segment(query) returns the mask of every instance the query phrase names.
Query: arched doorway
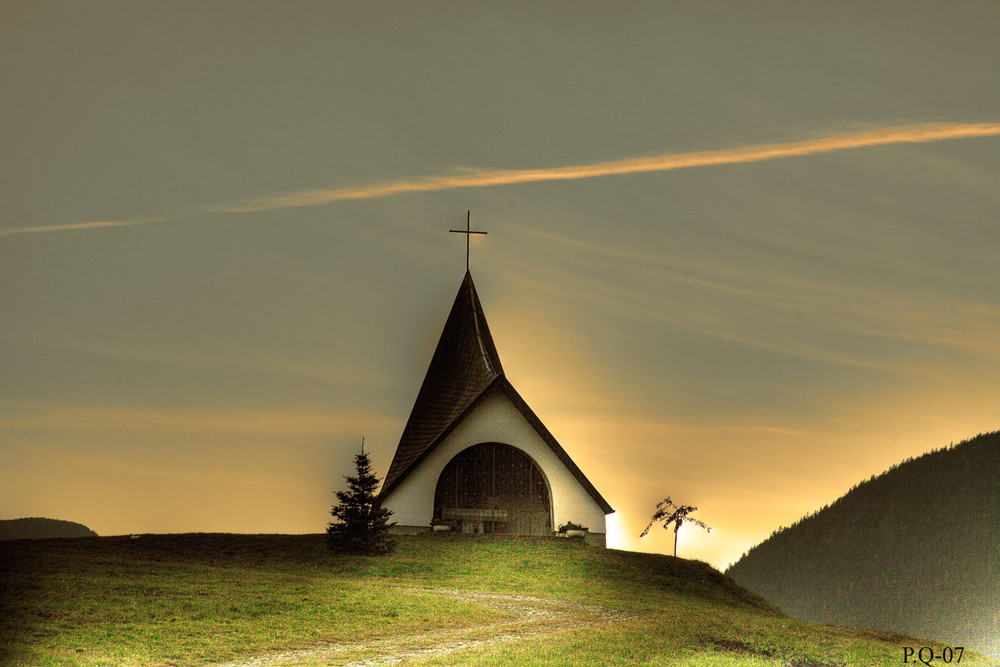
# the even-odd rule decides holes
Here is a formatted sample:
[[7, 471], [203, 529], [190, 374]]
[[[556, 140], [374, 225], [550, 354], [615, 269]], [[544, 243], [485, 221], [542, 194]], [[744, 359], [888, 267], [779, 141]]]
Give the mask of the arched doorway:
[[435, 493], [433, 517], [454, 522], [460, 532], [474, 533], [520, 535], [548, 535], [552, 533], [549, 485], [543, 473], [530, 457], [514, 447], [500, 443], [484, 443], [467, 448], [454, 457], [445, 467], [439, 478]]

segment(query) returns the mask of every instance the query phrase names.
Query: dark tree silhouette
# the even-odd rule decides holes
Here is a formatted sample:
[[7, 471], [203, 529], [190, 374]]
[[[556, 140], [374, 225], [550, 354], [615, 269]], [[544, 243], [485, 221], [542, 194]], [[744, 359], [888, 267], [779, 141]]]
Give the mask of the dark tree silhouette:
[[677, 556], [677, 539], [679, 531], [684, 522], [690, 522], [703, 528], [710, 532], [711, 528], [699, 520], [688, 516], [698, 509], [697, 507], [684, 505], [675, 505], [669, 497], [657, 504], [655, 512], [651, 520], [639, 537], [645, 537], [653, 525], [658, 522], [662, 522], [665, 531], [674, 524], [674, 556]]
[[327, 541], [330, 549], [339, 553], [373, 555], [389, 554], [395, 547], [395, 542], [389, 535], [389, 528], [396, 523], [387, 522], [393, 512], [382, 507], [375, 493], [380, 480], [372, 471], [369, 457], [364, 451], [364, 444], [362, 440], [362, 452], [355, 456], [356, 476], [345, 476], [349, 490], [336, 492], [339, 503], [333, 506], [330, 513], [337, 520], [327, 525]]

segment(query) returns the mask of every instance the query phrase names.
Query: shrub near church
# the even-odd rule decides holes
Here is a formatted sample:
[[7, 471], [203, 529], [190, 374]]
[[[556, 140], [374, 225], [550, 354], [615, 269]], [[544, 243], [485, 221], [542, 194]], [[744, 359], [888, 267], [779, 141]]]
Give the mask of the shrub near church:
[[382, 507], [375, 494], [380, 479], [372, 472], [370, 460], [362, 445], [362, 452], [355, 456], [356, 476], [345, 476], [349, 490], [336, 492], [339, 503], [331, 508], [331, 515], [338, 520], [327, 524], [328, 547], [337, 553], [370, 555], [381, 555], [391, 553], [395, 547], [395, 541], [389, 536], [389, 528], [393, 525], [388, 522], [392, 512]]

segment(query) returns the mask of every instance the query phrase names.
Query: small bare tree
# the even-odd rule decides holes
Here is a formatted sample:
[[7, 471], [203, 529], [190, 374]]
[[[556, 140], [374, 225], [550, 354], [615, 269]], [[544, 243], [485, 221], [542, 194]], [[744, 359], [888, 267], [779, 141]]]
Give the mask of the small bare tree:
[[693, 523], [711, 532], [711, 528], [699, 520], [688, 516], [698, 509], [697, 507], [685, 505], [675, 505], [669, 497], [657, 504], [655, 512], [645, 530], [641, 533], [640, 538], [646, 536], [653, 525], [658, 522], [662, 522], [665, 531], [673, 524], [674, 536], [674, 556], [677, 556], [677, 539], [679, 530], [685, 521]]

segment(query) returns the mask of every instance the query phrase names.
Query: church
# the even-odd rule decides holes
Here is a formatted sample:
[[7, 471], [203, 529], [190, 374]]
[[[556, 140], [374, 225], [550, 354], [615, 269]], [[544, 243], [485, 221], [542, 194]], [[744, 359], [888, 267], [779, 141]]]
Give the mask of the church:
[[606, 545], [606, 515], [615, 512], [510, 383], [505, 374], [470, 273], [467, 269], [379, 494], [383, 507], [392, 510], [397, 532], [413, 533], [431, 530], [431, 521], [449, 524], [462, 533], [553, 536], [561, 524], [572, 522], [588, 528], [587, 543]]

